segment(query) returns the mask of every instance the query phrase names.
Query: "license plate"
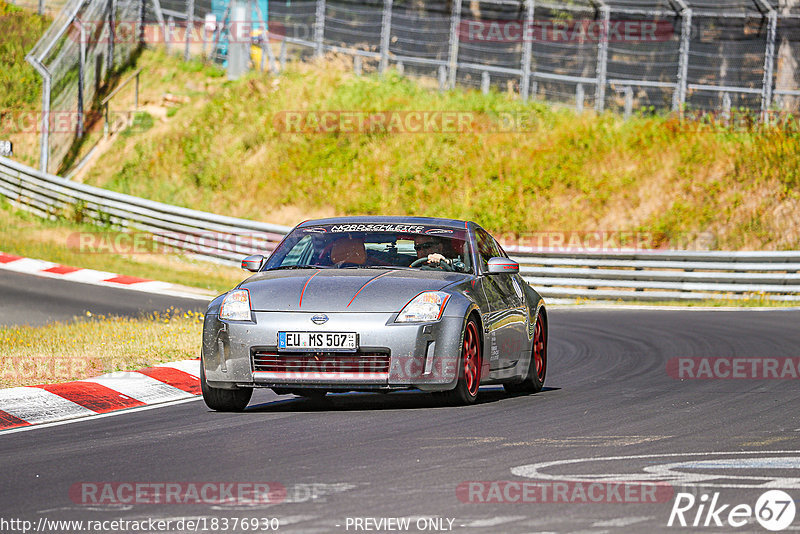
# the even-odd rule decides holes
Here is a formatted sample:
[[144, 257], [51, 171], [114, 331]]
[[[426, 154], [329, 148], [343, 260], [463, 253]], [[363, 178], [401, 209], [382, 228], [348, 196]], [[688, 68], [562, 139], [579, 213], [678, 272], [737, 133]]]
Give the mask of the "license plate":
[[278, 332], [278, 351], [340, 351], [344, 352], [357, 350], [357, 334], [354, 332]]

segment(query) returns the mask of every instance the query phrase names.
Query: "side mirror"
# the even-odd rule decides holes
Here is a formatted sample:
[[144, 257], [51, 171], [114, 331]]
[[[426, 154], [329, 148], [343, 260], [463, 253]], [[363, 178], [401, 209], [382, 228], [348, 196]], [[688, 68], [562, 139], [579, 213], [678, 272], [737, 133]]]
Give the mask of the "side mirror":
[[488, 260], [488, 274], [513, 274], [519, 272], [519, 264], [516, 262], [507, 258], [497, 257], [493, 257]]
[[247, 257], [242, 260], [241, 264], [241, 268], [248, 271], [253, 272], [258, 272], [263, 266], [266, 260], [266, 258], [262, 255], [253, 255]]

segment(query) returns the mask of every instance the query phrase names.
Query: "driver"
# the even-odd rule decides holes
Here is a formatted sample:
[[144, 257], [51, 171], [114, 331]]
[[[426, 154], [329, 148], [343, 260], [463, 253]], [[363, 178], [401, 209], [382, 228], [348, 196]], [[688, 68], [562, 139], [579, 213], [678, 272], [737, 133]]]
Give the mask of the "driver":
[[459, 259], [449, 259], [444, 256], [444, 244], [441, 239], [433, 236], [425, 235], [415, 236], [415, 242], [414, 247], [417, 254], [418, 261], [427, 257], [427, 264], [445, 269], [446, 270], [463, 271], [465, 266], [463, 262]]

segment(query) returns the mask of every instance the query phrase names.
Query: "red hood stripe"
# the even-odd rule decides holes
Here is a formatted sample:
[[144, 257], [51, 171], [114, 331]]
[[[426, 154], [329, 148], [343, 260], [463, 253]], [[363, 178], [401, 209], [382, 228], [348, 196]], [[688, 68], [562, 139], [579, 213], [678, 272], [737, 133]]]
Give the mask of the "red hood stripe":
[[369, 280], [363, 285], [361, 287], [355, 294], [347, 305], [346, 307], [349, 307], [359, 293], [368, 285], [379, 278], [386, 275], [387, 275], [397, 271], [395, 270], [391, 270], [376, 276]]
[[310, 277], [309, 278], [301, 291], [300, 300], [299, 299], [299, 304], [300, 308], [302, 306], [303, 296], [306, 289], [306, 288], [312, 279], [322, 271], [318, 270]]

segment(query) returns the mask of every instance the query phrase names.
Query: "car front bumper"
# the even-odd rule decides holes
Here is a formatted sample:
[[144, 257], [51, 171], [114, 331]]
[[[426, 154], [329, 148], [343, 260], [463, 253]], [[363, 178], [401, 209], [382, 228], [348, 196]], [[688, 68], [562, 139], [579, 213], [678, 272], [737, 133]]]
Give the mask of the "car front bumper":
[[[455, 316], [428, 323], [394, 323], [397, 313], [331, 313], [326, 324], [316, 325], [310, 319], [318, 313], [294, 312], [253, 312], [253, 321], [221, 321], [217, 315], [207, 315], [204, 322], [202, 360], [208, 385], [218, 388], [256, 387], [299, 388], [312, 387], [343, 390], [385, 390], [414, 388], [429, 391], [453, 389], [457, 380], [464, 324], [463, 317]], [[359, 349], [356, 353], [283, 353], [277, 351], [278, 331], [331, 332], [357, 332]], [[263, 365], [267, 359], [272, 365]]]

